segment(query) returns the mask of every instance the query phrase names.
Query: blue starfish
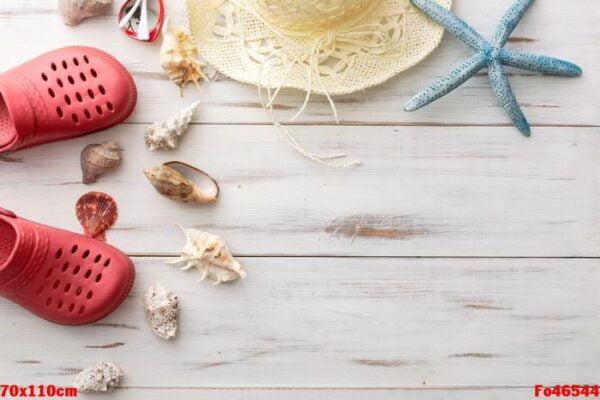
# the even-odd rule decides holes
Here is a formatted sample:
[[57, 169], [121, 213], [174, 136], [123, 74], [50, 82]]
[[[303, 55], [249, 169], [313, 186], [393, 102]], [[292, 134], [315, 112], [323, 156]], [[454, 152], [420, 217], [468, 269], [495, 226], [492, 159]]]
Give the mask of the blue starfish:
[[503, 17], [491, 41], [487, 41], [461, 19], [432, 0], [411, 0], [411, 3], [441, 25], [477, 53], [445, 76], [439, 79], [413, 97], [405, 106], [405, 111], [415, 111], [444, 96], [461, 85], [478, 72], [487, 67], [491, 85], [500, 103], [514, 124], [524, 136], [530, 136], [529, 124], [518, 104], [502, 65], [506, 65], [550, 75], [569, 77], [580, 76], [582, 72], [581, 68], [570, 62], [550, 57], [517, 52], [503, 48], [507, 41], [529, 7], [533, 4], [534, 0], [517, 0]]

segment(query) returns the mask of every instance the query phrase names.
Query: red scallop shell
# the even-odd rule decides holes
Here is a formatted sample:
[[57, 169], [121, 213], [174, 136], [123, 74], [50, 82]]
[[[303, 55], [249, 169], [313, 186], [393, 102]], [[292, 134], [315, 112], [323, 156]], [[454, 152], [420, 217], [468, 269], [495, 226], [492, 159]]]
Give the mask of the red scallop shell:
[[84, 235], [102, 241], [106, 241], [105, 231], [116, 222], [118, 215], [117, 205], [114, 199], [106, 193], [98, 192], [88, 192], [79, 198], [76, 204], [76, 215], [84, 230]]

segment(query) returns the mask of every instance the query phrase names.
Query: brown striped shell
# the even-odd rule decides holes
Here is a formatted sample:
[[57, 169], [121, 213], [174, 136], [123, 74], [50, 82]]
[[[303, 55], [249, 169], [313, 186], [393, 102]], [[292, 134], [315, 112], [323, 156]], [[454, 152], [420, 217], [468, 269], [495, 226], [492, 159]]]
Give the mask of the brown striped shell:
[[106, 193], [98, 192], [88, 192], [78, 199], [76, 206], [76, 215], [84, 230], [84, 235], [102, 241], [106, 241], [105, 231], [116, 222], [118, 215], [117, 205], [114, 199]]
[[113, 139], [101, 144], [91, 144], [85, 147], [81, 154], [81, 160], [82, 178], [84, 183], [88, 184], [96, 182], [98, 178], [110, 169], [117, 167], [121, 162], [121, 149], [117, 141]]

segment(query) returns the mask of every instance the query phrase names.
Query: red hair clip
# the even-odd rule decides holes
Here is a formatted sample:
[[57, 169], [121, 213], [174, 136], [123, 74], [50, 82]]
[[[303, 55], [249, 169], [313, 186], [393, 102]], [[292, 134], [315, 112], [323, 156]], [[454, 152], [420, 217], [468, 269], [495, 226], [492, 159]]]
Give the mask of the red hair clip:
[[140, 41], [152, 42], [159, 36], [164, 20], [164, 5], [163, 0], [155, 0], [158, 4], [158, 10], [153, 10], [148, 8], [148, 0], [126, 0], [120, 10], [118, 16], [119, 26], [126, 35]]

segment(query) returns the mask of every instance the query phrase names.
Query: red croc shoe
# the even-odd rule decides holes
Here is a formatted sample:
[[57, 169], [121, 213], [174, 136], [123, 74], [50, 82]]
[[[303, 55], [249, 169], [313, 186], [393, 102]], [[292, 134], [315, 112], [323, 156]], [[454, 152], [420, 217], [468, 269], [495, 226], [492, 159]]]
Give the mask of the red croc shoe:
[[133, 110], [137, 100], [136, 86], [129, 72], [114, 58], [101, 50], [89, 47], [75, 46], [61, 48], [44, 54], [10, 70], [0, 74], [0, 153], [18, 150], [36, 145], [75, 137], [102, 130], [117, 124], [127, 118]]
[[10, 300], [43, 318], [56, 323], [68, 325], [77, 325], [91, 323], [108, 315], [120, 305], [131, 289], [136, 274], [131, 260], [120, 251], [102, 242], [73, 233], [35, 223], [21, 218], [9, 211], [0, 208], [0, 294]]

